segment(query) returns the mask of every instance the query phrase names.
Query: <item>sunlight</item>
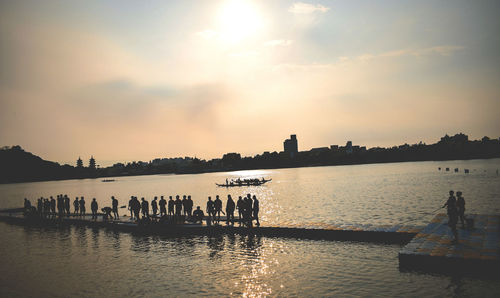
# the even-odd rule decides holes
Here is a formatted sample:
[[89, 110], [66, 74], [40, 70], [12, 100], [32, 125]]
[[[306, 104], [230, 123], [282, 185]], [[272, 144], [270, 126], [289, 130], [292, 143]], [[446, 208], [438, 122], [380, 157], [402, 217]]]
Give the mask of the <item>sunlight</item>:
[[262, 28], [263, 22], [255, 7], [249, 1], [239, 0], [229, 0], [223, 4], [219, 11], [217, 18], [220, 36], [223, 41], [231, 44], [238, 43], [245, 39], [255, 34]]

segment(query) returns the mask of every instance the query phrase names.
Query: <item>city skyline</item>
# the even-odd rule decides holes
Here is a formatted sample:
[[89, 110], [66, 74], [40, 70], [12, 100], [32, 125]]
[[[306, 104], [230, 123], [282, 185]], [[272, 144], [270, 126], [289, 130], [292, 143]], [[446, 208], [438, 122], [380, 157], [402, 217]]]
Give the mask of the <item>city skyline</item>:
[[495, 14], [500, 4], [495, 1], [447, 1], [436, 3], [429, 1], [410, 2], [388, 1], [373, 3], [358, 1], [233, 1], [151, 1], [146, 4], [135, 1], [65, 1], [22, 1], [2, 2], [0, 12], [0, 39], [2, 68], [0, 72], [0, 145], [18, 145], [48, 160], [73, 164], [78, 156], [92, 155], [104, 166], [120, 161], [147, 160], [162, 156], [197, 156], [204, 159], [219, 158], [227, 152], [238, 152], [247, 157], [267, 151], [282, 151], [282, 141], [292, 132], [301, 137], [300, 148], [312, 148], [333, 144], [343, 144], [348, 140], [371, 147], [423, 142], [434, 143], [443, 135], [463, 132], [475, 140], [486, 136], [497, 138], [499, 129], [500, 43], [496, 32], [500, 22]]

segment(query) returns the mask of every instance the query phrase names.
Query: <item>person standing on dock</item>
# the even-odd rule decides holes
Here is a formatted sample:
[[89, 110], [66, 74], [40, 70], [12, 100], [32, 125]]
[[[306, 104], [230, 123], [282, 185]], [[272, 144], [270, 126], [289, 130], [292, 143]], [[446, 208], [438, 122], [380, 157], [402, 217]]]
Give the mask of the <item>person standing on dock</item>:
[[79, 204], [78, 197], [75, 197], [75, 200], [73, 202], [74, 210], [74, 214], [77, 215], [79, 214]]
[[180, 200], [180, 196], [178, 195], [176, 195], [175, 206], [175, 215], [179, 218], [182, 214], [182, 200]]
[[242, 196], [239, 196], [238, 200], [236, 205], [238, 210], [239, 221], [240, 227], [242, 223], [242, 222], [244, 206], [244, 202], [242, 198]]
[[136, 196], [132, 197], [131, 208], [133, 212], [135, 219], [135, 220], [139, 220], [140, 214], [141, 204]]
[[81, 216], [85, 216], [86, 210], [85, 205], [85, 201], [83, 196], [82, 196], [79, 202], [80, 206], [79, 205], [80, 209], [80, 214]]
[[155, 196], [151, 203], [152, 210], [153, 214], [153, 218], [154, 216], [155, 218], [158, 211], [157, 196]]
[[214, 217], [215, 219], [215, 214], [214, 203], [209, 195], [208, 199], [206, 209], [207, 214], [211, 222]]
[[130, 212], [130, 218], [133, 219], [134, 219], [133, 206], [134, 200], [134, 196], [131, 196], [130, 200], [128, 202], [128, 208]]
[[112, 203], [112, 210], [114, 218], [114, 219], [118, 219], [119, 218], [118, 209], [118, 205], [119, 203], [117, 199], [113, 196], [111, 197]]
[[161, 199], [159, 201], [160, 213], [160, 217], [165, 216], [167, 214], [166, 209], [166, 203], [167, 203], [165, 199], [164, 200], [164, 196], [161, 196]]
[[235, 203], [230, 194], [227, 196], [226, 209], [226, 222], [227, 226], [231, 220], [231, 224], [234, 225], [234, 217]]
[[443, 206], [442, 208], [447, 207], [448, 223], [448, 224], [452, 231], [454, 237], [453, 242], [454, 244], [458, 243], [458, 235], [456, 227], [458, 220], [458, 213], [456, 201], [453, 190], [450, 190], [449, 195], [449, 197], [447, 201]]
[[56, 201], [51, 195], [50, 200], [50, 209], [53, 216], [55, 216], [56, 212]]
[[64, 195], [64, 204], [66, 216], [70, 217], [70, 200], [68, 196], [69, 195]]
[[97, 219], [98, 205], [98, 204], [95, 198], [94, 197], [91, 203], [91, 209], [92, 215], [92, 219], [96, 220]]
[[64, 199], [62, 195], [58, 195], [57, 198], [57, 205], [58, 213], [60, 218], [63, 217], [64, 213]]
[[169, 216], [173, 216], [174, 214], [174, 209], [175, 203], [172, 197], [173, 196], [169, 196], [168, 207], [168, 214]]
[[252, 227], [252, 203], [251, 194], [247, 194], [247, 195], [244, 199], [244, 208], [243, 215], [245, 223], [247, 226], [248, 227]]
[[253, 219], [257, 220], [256, 221], [256, 225], [259, 226], [260, 226], [259, 217], [258, 218], [259, 212], [259, 202], [255, 195], [253, 195], [253, 210], [252, 208], [253, 214]]
[[220, 221], [220, 218], [222, 210], [222, 202], [219, 197], [219, 195], [216, 195], [216, 198], [214, 202], [214, 208], [215, 210], [214, 217], [217, 216], [217, 223], [221, 222]]
[[149, 204], [147, 200], [143, 197], [141, 199], [141, 209], [143, 217], [144, 218], [149, 218]]
[[457, 208], [458, 216], [460, 220], [462, 225], [462, 229], [465, 228], [465, 223], [464, 225], [465, 217], [464, 219], [465, 205], [465, 201], [463, 197], [462, 198], [462, 193], [461, 191], [457, 191]]
[[191, 195], [188, 195], [187, 201], [187, 205], [186, 212], [187, 210], [187, 214], [190, 218], [192, 216], [193, 202], [193, 201], [191, 197]]
[[182, 203], [183, 209], [183, 215], [187, 217], [188, 214], [187, 213], [188, 202], [187, 197], [186, 195], [183, 195]]

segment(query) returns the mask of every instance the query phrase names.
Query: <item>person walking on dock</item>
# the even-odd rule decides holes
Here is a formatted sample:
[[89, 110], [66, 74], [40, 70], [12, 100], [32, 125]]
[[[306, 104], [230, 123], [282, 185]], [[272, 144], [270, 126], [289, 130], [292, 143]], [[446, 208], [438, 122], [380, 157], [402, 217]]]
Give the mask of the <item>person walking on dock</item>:
[[159, 201], [160, 213], [160, 217], [165, 216], [167, 214], [166, 209], [166, 205], [167, 203], [165, 199], [164, 200], [164, 196], [161, 196], [161, 199]]
[[173, 196], [169, 196], [168, 207], [168, 214], [169, 216], [173, 216], [174, 214], [174, 210], [175, 202], [172, 197]]
[[117, 199], [113, 196], [111, 197], [112, 203], [112, 210], [114, 218], [114, 219], [118, 219], [119, 218], [118, 209], [118, 205], [119, 203]]
[[144, 218], [149, 218], [149, 203], [143, 196], [141, 199], [141, 209], [143, 217]]
[[228, 226], [230, 221], [233, 226], [234, 224], [234, 217], [235, 203], [230, 194], [227, 196], [226, 209], [226, 223]]
[[82, 196], [79, 202], [80, 206], [79, 205], [80, 209], [80, 214], [81, 216], [85, 216], [86, 210], [85, 205], [85, 201], [83, 196]]
[[157, 196], [155, 196], [151, 203], [152, 210], [153, 214], [153, 218], [154, 216], [155, 218], [158, 211]]
[[92, 215], [92, 219], [96, 220], [97, 219], [98, 205], [98, 204], [95, 198], [94, 197], [91, 203], [91, 209]]
[[255, 197], [257, 196], [253, 195], [253, 219], [256, 220], [256, 225], [259, 226], [260, 226], [259, 217], [259, 200]]
[[77, 215], [79, 214], [79, 202], [78, 197], [75, 197], [75, 200], [73, 202], [74, 210], [74, 214]]
[[457, 203], [457, 208], [458, 216], [461, 222], [462, 226], [462, 228], [465, 228], [465, 223], [464, 225], [465, 217], [464, 219], [465, 205], [465, 201], [463, 197], [462, 198], [462, 193], [461, 191], [457, 191], [457, 200], [456, 205]]

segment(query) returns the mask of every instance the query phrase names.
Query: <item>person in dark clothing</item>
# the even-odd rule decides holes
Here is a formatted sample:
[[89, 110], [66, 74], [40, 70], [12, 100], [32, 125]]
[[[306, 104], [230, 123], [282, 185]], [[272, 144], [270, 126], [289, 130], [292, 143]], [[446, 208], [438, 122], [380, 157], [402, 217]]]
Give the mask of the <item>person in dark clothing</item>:
[[252, 195], [248, 194], [247, 195], [244, 199], [245, 206], [244, 207], [244, 220], [247, 227], [252, 227], [252, 201], [251, 196]]
[[68, 196], [66, 195], [64, 195], [64, 202], [65, 212], [68, 217], [70, 216], [70, 200]]
[[174, 214], [174, 210], [175, 202], [172, 197], [173, 196], [169, 196], [168, 207], [168, 215], [173, 216]]
[[77, 215], [79, 214], [79, 201], [77, 196], [73, 202], [74, 210], [74, 214]]
[[64, 214], [64, 197], [63, 199], [62, 195], [58, 195], [57, 198], [57, 208], [59, 217], [62, 217]]
[[186, 195], [183, 195], [183, 199], [180, 201], [182, 201], [183, 213], [184, 216], [187, 216], [187, 206], [188, 202], [187, 197]]
[[209, 216], [211, 222], [215, 217], [215, 212], [214, 203], [209, 195], [206, 208], [207, 215]]
[[253, 195], [253, 219], [257, 220], [256, 221], [256, 225], [259, 226], [260, 226], [259, 217], [258, 218], [259, 210], [259, 200], [255, 197], [257, 196]]
[[154, 216], [155, 218], [158, 211], [157, 197], [155, 196], [151, 203], [152, 210], [153, 214], [153, 218]]
[[465, 228], [465, 222], [464, 224], [465, 219], [464, 215], [465, 209], [465, 201], [463, 197], [462, 198], [462, 193], [461, 191], [457, 191], [457, 203], [456, 201], [458, 216], [461, 222], [462, 226], [462, 228]]
[[119, 203], [117, 199], [113, 196], [111, 197], [112, 203], [112, 210], [114, 218], [114, 219], [118, 219], [119, 218], [118, 209], [118, 205]]
[[96, 220], [97, 218], [98, 204], [95, 198], [94, 197], [91, 203], [91, 209], [92, 215], [92, 219]]
[[81, 215], [85, 216], [86, 210], [85, 205], [85, 201], [83, 196], [82, 196], [79, 202], [80, 206], [80, 215]]
[[165, 216], [167, 214], [166, 209], [166, 205], [167, 203], [165, 199], [164, 200], [164, 196], [161, 196], [161, 198], [159, 202], [160, 212], [160, 217]]
[[144, 218], [149, 218], [149, 205], [148, 201], [143, 198], [145, 197], [142, 197], [141, 200], [141, 209], [143, 217]]
[[26, 198], [24, 198], [24, 212], [25, 214], [31, 210], [31, 202]]
[[235, 203], [232, 198], [229, 194], [227, 199], [226, 206], [226, 224], [230, 225], [229, 224], [230, 221], [234, 226], [234, 217]]
[[202, 223], [204, 216], [205, 216], [203, 212], [200, 208], [200, 206], [197, 206], [197, 208], [193, 213], [193, 218], [195, 223], [198, 223], [196, 222]]
[[182, 199], [181, 201], [179, 195], [176, 196], [175, 205], [175, 215], [179, 217], [180, 215], [181, 217], [182, 211]]
[[242, 198], [242, 196], [239, 196], [238, 200], [236, 204], [238, 210], [239, 224], [240, 225], [242, 224], [243, 214], [244, 206], [244, 202]]
[[187, 201], [187, 205], [186, 212], [187, 210], [187, 214], [190, 218], [192, 216], [193, 200], [191, 199], [191, 195], [188, 195]]
[[456, 227], [458, 220], [458, 213], [456, 201], [453, 190], [450, 190], [449, 195], [450, 195], [447, 201], [443, 206], [443, 209], [446, 205], [447, 209], [447, 213], [449, 220], [448, 219], [448, 224], [451, 229], [454, 236], [453, 243], [458, 243], [458, 233]]
[[39, 198], [37, 201], [37, 212], [41, 215], [42, 215], [43, 209], [43, 202], [42, 198]]
[[217, 216], [217, 223], [221, 222], [220, 221], [220, 218], [222, 210], [222, 202], [219, 197], [219, 195], [216, 195], [216, 198], [214, 202], [214, 208], [215, 210], [214, 217]]
[[133, 219], [134, 217], [133, 206], [134, 200], [134, 196], [131, 196], [130, 200], [128, 202], [128, 209], [130, 212], [130, 218]]
[[50, 200], [50, 210], [52, 214], [52, 216], [55, 216], [56, 210], [56, 201], [51, 195]]
[[137, 197], [133, 197], [132, 202], [132, 208], [131, 206], [135, 219], [135, 220], [139, 220], [140, 218], [141, 203], [139, 201]]

